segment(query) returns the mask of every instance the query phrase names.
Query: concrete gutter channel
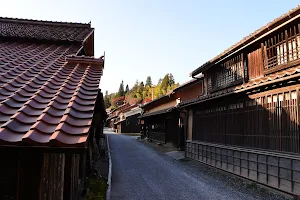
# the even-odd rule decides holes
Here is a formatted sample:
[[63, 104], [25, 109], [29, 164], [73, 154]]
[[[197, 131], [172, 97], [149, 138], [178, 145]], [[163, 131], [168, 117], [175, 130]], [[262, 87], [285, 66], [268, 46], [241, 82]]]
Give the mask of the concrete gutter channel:
[[111, 156], [110, 151], [111, 153], [110, 149], [108, 135], [106, 135], [107, 148], [107, 152], [109, 161], [109, 169], [108, 176], [107, 185], [106, 196], [106, 200], [110, 200], [111, 194], [111, 186], [112, 170], [112, 165]]

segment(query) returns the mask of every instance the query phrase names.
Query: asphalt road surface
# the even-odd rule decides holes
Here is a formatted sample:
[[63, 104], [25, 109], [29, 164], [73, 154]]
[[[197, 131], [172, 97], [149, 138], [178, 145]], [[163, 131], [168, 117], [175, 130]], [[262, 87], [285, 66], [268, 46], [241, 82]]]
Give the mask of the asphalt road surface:
[[198, 200], [207, 199], [220, 200], [224, 199], [233, 200], [252, 200], [263, 199], [258, 196], [251, 194], [229, 185], [227, 185], [211, 176], [206, 176], [204, 172], [200, 173], [196, 173], [192, 170], [188, 169], [188, 167], [161, 152], [157, 152], [148, 146], [136, 140], [136, 137], [114, 134], [106, 130], [108, 137], [110, 146], [112, 161], [112, 175], [111, 196], [111, 200], [184, 200]]

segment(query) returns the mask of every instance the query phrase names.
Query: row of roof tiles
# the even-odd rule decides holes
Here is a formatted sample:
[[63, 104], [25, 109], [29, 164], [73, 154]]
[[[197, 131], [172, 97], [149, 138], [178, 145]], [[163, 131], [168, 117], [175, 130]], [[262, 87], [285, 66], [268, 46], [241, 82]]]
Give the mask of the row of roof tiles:
[[[95, 63], [90, 63], [91, 58], [77, 57], [69, 58], [65, 61], [66, 55], [77, 53], [79, 46], [28, 43], [24, 42], [0, 42], [0, 73], [1, 77], [0, 86], [0, 144], [14, 144], [44, 146], [80, 146], [84, 147], [88, 136], [88, 132], [92, 121], [94, 106], [98, 92], [99, 81], [102, 74], [103, 59], [95, 59]], [[11, 58], [4, 53], [5, 48], [9, 48]]]
[[59, 41], [80, 42], [84, 41], [87, 37], [89, 35], [93, 32], [93, 28], [91, 28], [90, 24], [71, 23], [53, 22], [42, 21], [32, 20], [16, 19], [8, 18], [0, 18], [0, 37], [4, 38], [6, 37], [10, 37], [27, 39], [44, 40]]
[[201, 97], [189, 100], [189, 101], [182, 102], [177, 106], [182, 107], [187, 106], [195, 103], [199, 103], [203, 101], [205, 101], [209, 99], [216, 98], [229, 94], [234, 93], [238, 93], [245, 90], [249, 90], [260, 86], [282, 80], [283, 78], [288, 77], [289, 79], [294, 77], [300, 75], [300, 66], [295, 67], [280, 71], [276, 73], [268, 75], [263, 77], [259, 77], [248, 82], [235, 87], [228, 88], [217, 92], [202, 96]]

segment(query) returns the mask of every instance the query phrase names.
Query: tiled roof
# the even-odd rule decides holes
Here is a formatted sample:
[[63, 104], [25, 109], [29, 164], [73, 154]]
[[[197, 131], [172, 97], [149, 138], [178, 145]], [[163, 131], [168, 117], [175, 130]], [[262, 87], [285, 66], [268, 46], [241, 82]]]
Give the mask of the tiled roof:
[[93, 63], [90, 62], [92, 58], [78, 57], [66, 57], [66, 56], [77, 52], [80, 46], [61, 45], [20, 42], [8, 42], [0, 41], [0, 144], [5, 145], [23, 145], [64, 147], [69, 146], [84, 147], [88, 136], [88, 132], [92, 121], [94, 106], [96, 100], [100, 78], [102, 74], [103, 59], [93, 59]]
[[8, 18], [0, 18], [0, 37], [8, 37], [29, 39], [44, 40], [59, 41], [82, 42], [94, 31], [90, 24], [71, 23], [55, 22], [42, 21], [32, 20], [16, 19]]
[[277, 27], [281, 24], [300, 14], [300, 5], [296, 6], [298, 7], [292, 9], [286, 13], [275, 19], [264, 26], [255, 31], [227, 49], [209, 61], [205, 63], [189, 74], [194, 75], [195, 75], [201, 71], [202, 69], [206, 68], [216, 61], [217, 60], [233, 52], [240, 47], [256, 39], [271, 30]]
[[199, 82], [199, 81], [203, 80], [204, 76], [202, 74], [200, 77], [196, 78], [194, 78], [182, 84], [176, 88], [175, 89], [174, 88], [172, 92], [176, 92], [185, 88], [189, 86]]
[[206, 95], [187, 101], [182, 102], [177, 106], [182, 107], [184, 107], [193, 104], [200, 103], [204, 101], [216, 98], [223, 97], [223, 96], [248, 90], [252, 89], [280, 81], [284, 80], [285, 79], [290, 79], [298, 77], [300, 77], [300, 66], [295, 67], [291, 68], [263, 77], [261, 77], [251, 80], [248, 82], [238, 86], [222, 90], [221, 91]]
[[137, 118], [142, 118], [140, 119], [153, 116], [158, 115], [165, 114], [170, 112], [176, 107], [170, 107], [165, 109], [164, 109], [153, 112], [147, 113], [145, 113], [139, 117]]
[[146, 103], [147, 104], [142, 105], [141, 108], [144, 108], [159, 101], [161, 100], [169, 97], [167, 93], [166, 95], [164, 95], [158, 98]]

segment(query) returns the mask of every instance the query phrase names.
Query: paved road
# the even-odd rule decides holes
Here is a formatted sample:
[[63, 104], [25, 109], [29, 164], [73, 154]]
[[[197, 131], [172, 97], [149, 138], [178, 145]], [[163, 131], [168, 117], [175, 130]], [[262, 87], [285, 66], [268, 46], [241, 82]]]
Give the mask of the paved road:
[[260, 199], [256, 196], [250, 195], [245, 192], [239, 191], [239, 189], [226, 185], [221, 181], [209, 176], [197, 174], [188, 169], [179, 161], [177, 161], [161, 152], [157, 152], [149, 147], [137, 141], [135, 137], [113, 134], [108, 134], [112, 159], [112, 178], [111, 199], [114, 200], [170, 200], [193, 200], [212, 199], [217, 200], [228, 199], [249, 200]]

